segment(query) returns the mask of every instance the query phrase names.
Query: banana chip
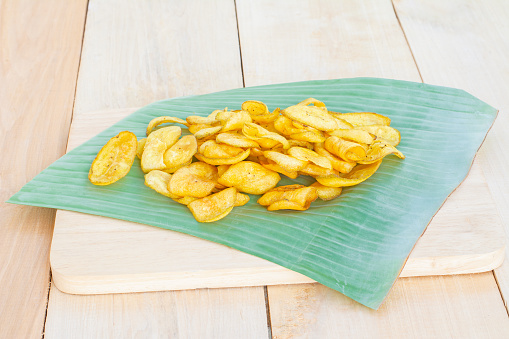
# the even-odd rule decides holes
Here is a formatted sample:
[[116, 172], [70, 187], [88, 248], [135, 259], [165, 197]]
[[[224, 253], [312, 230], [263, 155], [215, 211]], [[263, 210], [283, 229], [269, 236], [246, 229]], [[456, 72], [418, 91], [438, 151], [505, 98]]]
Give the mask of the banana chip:
[[[309, 98], [283, 110], [277, 108], [271, 113], [264, 102], [253, 100], [245, 101], [239, 110], [216, 109], [207, 116], [188, 116], [185, 121], [175, 117], [163, 116], [151, 120], [147, 127], [147, 138], [138, 140], [131, 132], [122, 132], [107, 143], [101, 150], [92, 164], [89, 174], [90, 181], [97, 185], [106, 185], [115, 182], [127, 174], [135, 157], [139, 157], [147, 186], [181, 204], [186, 205], [198, 222], [212, 222], [225, 217], [237, 206], [244, 206], [251, 198], [246, 194], [263, 194], [257, 201], [271, 211], [283, 209], [306, 210], [317, 197], [325, 201], [339, 197], [343, 187], [359, 184], [375, 173], [385, 156], [392, 154], [404, 159], [404, 155], [394, 147], [402, 140], [399, 131], [389, 126], [390, 118], [370, 112], [338, 113], [330, 111], [324, 103], [314, 98]], [[294, 180], [301, 174], [314, 177], [318, 181], [309, 186], [295, 185], [275, 187], [281, 179], [280, 173]], [[177, 123], [187, 126], [192, 135], [181, 137], [182, 132], [179, 126], [159, 127], [166, 123]]]
[[325, 186], [334, 187], [344, 187], [356, 185], [364, 181], [374, 174], [381, 164], [382, 160], [380, 160], [371, 164], [357, 165], [350, 173], [318, 177], [315, 178], [319, 183]]
[[246, 161], [243, 161], [233, 165], [219, 177], [219, 183], [228, 187], [235, 187], [241, 192], [252, 194], [262, 194], [276, 186], [281, 179], [278, 173], [267, 169], [258, 163]]
[[399, 131], [389, 126], [381, 125], [370, 125], [366, 126], [359, 126], [354, 129], [356, 129], [365, 131], [372, 134], [376, 136], [376, 139], [386, 143], [393, 146], [397, 146], [400, 142], [401, 136]]
[[137, 152], [137, 139], [135, 135], [128, 131], [124, 131], [109, 140], [101, 149], [92, 163], [90, 168], [88, 177], [91, 183], [95, 185], [108, 185], [113, 183], [125, 176], [129, 172]]
[[231, 146], [240, 147], [246, 148], [259, 147], [258, 143], [255, 141], [248, 138], [243, 135], [236, 133], [230, 132], [226, 132], [228, 133], [221, 133], [216, 136], [216, 142], [219, 143], [223, 143]]
[[183, 137], [172, 146], [166, 150], [163, 156], [163, 162], [167, 168], [174, 168], [185, 164], [192, 160], [192, 158], [197, 151], [197, 143], [196, 138], [192, 135], [188, 135]]
[[250, 198], [248, 195], [237, 192], [235, 204], [234, 206], [236, 207], [245, 205], [246, 204], [249, 202]]
[[197, 138], [195, 139], [203, 139], [212, 136], [218, 132], [222, 129], [222, 126], [216, 126], [215, 127], [203, 128], [198, 131], [193, 135]]
[[264, 128], [256, 124], [252, 123], [245, 123], [242, 129], [242, 133], [248, 138], [256, 141], [264, 148], [271, 148], [275, 147], [278, 143], [282, 144], [284, 149], [290, 148], [290, 146], [287, 139], [280, 135], [274, 132], [270, 132]]
[[179, 118], [166, 116], [161, 116], [150, 121], [150, 122], [147, 128], [146, 133], [147, 136], [151, 133], [153, 129], [161, 124], [166, 123], [177, 123], [185, 125], [186, 127], [190, 125], [185, 121]]
[[245, 123], [251, 123], [252, 121], [251, 117], [248, 112], [243, 110], [238, 111], [220, 112], [215, 118], [220, 121], [222, 125], [221, 132], [233, 131], [242, 129]]
[[222, 191], [203, 198], [201, 199], [195, 200], [188, 204], [188, 207], [197, 221], [200, 222], [210, 222], [219, 220], [229, 214], [235, 205], [237, 198], [237, 190], [234, 188], [229, 188]]
[[288, 155], [305, 162], [311, 162], [321, 167], [328, 169], [332, 169], [332, 165], [330, 160], [309, 149], [300, 147], [293, 147], [288, 150]]
[[315, 128], [322, 131], [329, 131], [341, 128], [338, 121], [334, 117], [324, 110], [319, 107], [313, 106], [299, 105], [295, 105], [282, 110], [282, 114], [288, 118], [292, 120], [300, 122], [304, 124]]
[[211, 193], [215, 186], [214, 181], [202, 176], [203, 174], [200, 170], [190, 166], [193, 164], [183, 167], [178, 170], [172, 175], [168, 185], [168, 189], [171, 194], [182, 197], [187, 196], [198, 198], [202, 198], [205, 197]]
[[336, 118], [339, 118], [349, 123], [355, 127], [359, 126], [376, 125], [384, 125], [389, 126], [391, 121], [388, 117], [376, 113], [368, 112], [356, 112], [354, 113], [336, 113], [334, 114]]
[[286, 171], [291, 172], [295, 172], [300, 170], [307, 165], [308, 161], [300, 160], [294, 157], [277, 152], [271, 151], [266, 151], [262, 153], [267, 159], [271, 160], [277, 164]]
[[250, 149], [248, 149], [244, 151], [233, 157], [223, 158], [210, 158], [197, 153], [195, 156], [198, 160], [205, 162], [212, 165], [230, 165], [235, 164], [240, 162], [248, 157], [250, 153]]
[[336, 198], [339, 197], [342, 191], [342, 187], [331, 187], [325, 186], [319, 183], [320, 182], [315, 182], [310, 186], [316, 189], [318, 194], [318, 198], [319, 198], [324, 201], [328, 201]]
[[393, 146], [382, 142], [377, 142], [370, 146], [368, 150], [366, 157], [358, 162], [360, 164], [369, 164], [373, 163], [382, 159], [386, 156], [390, 154], [395, 154], [398, 158], [404, 159], [405, 157], [402, 153]]
[[157, 170], [153, 170], [145, 175], [145, 185], [153, 189], [157, 192], [165, 196], [169, 197], [173, 199], [178, 199], [182, 197], [180, 197], [171, 193], [168, 189], [168, 185], [172, 175], [162, 171]]
[[277, 187], [265, 193], [262, 197], [258, 199], [258, 203], [263, 206], [269, 206], [266, 208], [270, 211], [284, 209], [301, 210], [307, 210], [310, 206], [311, 203], [317, 199], [318, 195], [316, 188], [312, 187], [308, 187], [301, 185], [290, 185], [286, 186]]
[[144, 150], [145, 144], [147, 140], [146, 138], [141, 138], [143, 139], [139, 139], [137, 145], [137, 152], [136, 154], [139, 159], [141, 159]]
[[252, 116], [261, 116], [270, 114], [270, 113], [267, 106], [262, 102], [261, 101], [249, 100], [250, 101], [245, 101], [241, 106], [242, 110], [247, 112]]
[[344, 161], [338, 158], [326, 150], [323, 143], [316, 143], [314, 147], [315, 152], [322, 156], [326, 157], [331, 162], [332, 166], [332, 168], [342, 173], [348, 173], [354, 168], [357, 163], [355, 162], [350, 162]]
[[330, 136], [332, 137], [327, 138], [324, 144], [326, 150], [344, 160], [348, 162], [356, 162], [360, 160], [365, 158], [368, 149], [368, 145], [348, 141], [341, 138], [334, 136]]
[[[375, 136], [366, 131], [357, 129], [340, 129], [329, 132], [330, 136], [335, 136], [343, 139], [349, 141], [366, 144], [371, 144], [375, 140]], [[324, 140], [325, 142], [325, 137]]]

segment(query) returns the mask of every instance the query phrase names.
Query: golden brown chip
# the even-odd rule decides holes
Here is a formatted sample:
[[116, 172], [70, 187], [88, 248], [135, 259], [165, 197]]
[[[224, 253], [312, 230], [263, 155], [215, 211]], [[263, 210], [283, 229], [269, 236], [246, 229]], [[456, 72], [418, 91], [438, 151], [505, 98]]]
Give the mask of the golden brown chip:
[[267, 169], [258, 163], [246, 161], [242, 161], [233, 165], [225, 172], [220, 177], [218, 181], [221, 184], [228, 187], [236, 187], [240, 192], [244, 192], [250, 194], [262, 194], [276, 186], [281, 179], [278, 173]]
[[264, 167], [275, 172], [282, 174], [292, 179], [293, 179], [297, 178], [299, 174], [298, 173], [297, 171], [287, 171], [280, 166], [276, 163], [274, 161], [270, 160], [263, 156], [257, 157], [257, 161]]
[[189, 125], [188, 130], [189, 128], [190, 133], [195, 134], [199, 131], [205, 129], [209, 128], [214, 127], [214, 126], [207, 124], [191, 124], [193, 125]]
[[142, 172], [147, 173], [153, 170], [163, 170], [166, 166], [163, 159], [164, 153], [167, 148], [166, 144], [160, 140], [156, 138], [146, 141], [144, 150], [142, 154], [141, 163]]
[[289, 118], [283, 115], [280, 115], [274, 122], [274, 127], [278, 133], [288, 136], [288, 135], [301, 132], [301, 130], [293, 125], [293, 121]]
[[339, 172], [333, 169], [329, 169], [318, 166], [312, 163], [308, 163], [304, 168], [299, 171], [300, 174], [307, 175], [314, 177], [320, 176], [335, 175]]
[[127, 131], [123, 131], [108, 141], [101, 149], [92, 163], [88, 176], [90, 181], [95, 185], [108, 185], [117, 181], [126, 175], [129, 171], [136, 156], [137, 148], [137, 137], [131, 132]]
[[334, 136], [330, 136], [332, 137], [327, 138], [324, 144], [325, 149], [331, 153], [339, 157], [343, 160], [349, 162], [355, 162], [365, 158], [368, 147], [367, 145], [348, 141], [341, 138]]
[[367, 126], [359, 126], [354, 129], [358, 129], [363, 130], [372, 134], [376, 136], [376, 139], [386, 143], [393, 146], [397, 146], [400, 142], [401, 138], [400, 132], [396, 129], [389, 126], [381, 125], [369, 125]]
[[258, 199], [258, 203], [264, 206], [268, 206], [267, 208], [269, 211], [283, 209], [307, 210], [312, 202], [316, 200], [318, 196], [316, 188], [312, 187], [308, 187], [301, 185], [289, 185], [287, 186], [281, 186], [273, 189], [265, 193], [262, 197]]
[[197, 151], [197, 143], [196, 138], [192, 135], [188, 135], [183, 137], [172, 146], [164, 152], [163, 159], [164, 163], [167, 168], [174, 168], [189, 162]]
[[147, 138], [146, 145], [153, 140], [157, 139], [166, 144], [166, 148], [171, 147], [177, 142], [181, 135], [182, 129], [178, 126], [170, 126], [166, 127], [153, 131]]
[[171, 193], [168, 189], [168, 185], [172, 175], [162, 171], [154, 170], [144, 175], [145, 181], [145, 185], [153, 189], [157, 192], [165, 196], [175, 199], [182, 198], [178, 196]]
[[[261, 125], [268, 124], [273, 122], [279, 117], [280, 113], [280, 108], [276, 108], [272, 113], [264, 115], [251, 115], [253, 121]], [[261, 126], [269, 130], [270, 131], [267, 127]]]
[[317, 129], [321, 131], [329, 131], [341, 128], [338, 122], [334, 117], [324, 110], [319, 107], [314, 106], [298, 105], [287, 107], [282, 112], [283, 115], [290, 119], [312, 127]]
[[331, 163], [333, 168], [334, 169], [342, 173], [348, 173], [354, 168], [357, 163], [355, 162], [348, 162], [340, 159], [335, 156], [329, 152], [324, 148], [324, 143], [316, 143], [314, 147], [315, 152], [316, 152], [320, 155], [325, 157], [330, 160]]
[[179, 203], [187, 206], [188, 205], [192, 202], [199, 199], [194, 197], [186, 196], [187, 197], [175, 198], [173, 200]]
[[218, 177], [219, 177], [231, 166], [229, 165], [219, 165], [218, 167], [217, 165]]
[[146, 138], [141, 138], [143, 139], [139, 139], [137, 145], [137, 156], [140, 160], [142, 157], [142, 155], [144, 150], [145, 144], [147, 140]]
[[324, 103], [314, 98], [309, 98], [302, 101], [297, 105], [303, 105], [307, 106], [311, 104], [312, 104], [317, 107], [321, 107], [325, 108], [326, 106]]
[[216, 221], [226, 216], [231, 211], [235, 204], [237, 197], [237, 190], [234, 188], [229, 188], [220, 192], [189, 203], [188, 207], [197, 221], [200, 222], [209, 222]]
[[289, 141], [290, 147], [296, 147], [294, 146], [300, 147], [307, 148], [312, 150], [313, 148], [313, 144], [309, 142], [305, 141], [296, 140], [292, 139], [287, 140]]
[[176, 117], [162, 116], [154, 119], [149, 122], [146, 132], [147, 137], [150, 134], [154, 128], [164, 123], [177, 123], [185, 125], [186, 127], [189, 125], [186, 121]]
[[231, 146], [226, 144], [218, 144], [213, 140], [209, 140], [202, 144], [199, 149], [199, 153], [204, 156], [210, 158], [227, 158], [236, 156], [244, 151], [242, 148], [238, 147]]
[[311, 162], [323, 168], [332, 169], [332, 165], [330, 161], [325, 157], [321, 156], [317, 153], [309, 149], [301, 147], [293, 147], [288, 150], [288, 155], [305, 162]]
[[245, 123], [242, 129], [242, 133], [248, 138], [254, 140], [264, 148], [273, 148], [279, 143], [283, 144], [284, 149], [288, 149], [290, 147], [287, 139], [277, 133], [271, 132], [260, 126], [256, 124], [252, 123]]
[[198, 172], [193, 170], [192, 163], [191, 165], [180, 168], [173, 174], [169, 182], [168, 189], [174, 195], [182, 197], [189, 196], [199, 198], [205, 197], [211, 193], [215, 186], [214, 181], [200, 176]]
[[350, 173], [344, 174], [333, 175], [320, 177], [316, 177], [316, 180], [320, 183], [325, 186], [334, 187], [343, 187], [356, 185], [364, 181], [374, 174], [381, 164], [382, 160], [376, 162], [371, 164], [357, 165]]
[[191, 125], [197, 125], [202, 124], [211, 125], [216, 123], [216, 117], [218, 113], [223, 112], [223, 110], [214, 110], [211, 114], [206, 117], [198, 116], [188, 116], [186, 119], [187, 123]]
[[329, 132], [330, 136], [335, 136], [353, 142], [366, 144], [370, 144], [376, 139], [373, 135], [366, 131], [355, 129], [340, 129]]
[[212, 127], [201, 129], [193, 135], [197, 138], [195, 139], [203, 139], [214, 135], [222, 129], [222, 126], [215, 126], [213, 127]]
[[244, 151], [235, 156], [226, 158], [209, 158], [197, 153], [195, 156], [198, 160], [205, 162], [212, 165], [230, 165], [238, 163], [248, 157], [251, 149], [248, 149]]
[[162, 170], [162, 171], [167, 173], [172, 174], [182, 167], [190, 165], [192, 163], [192, 159], [189, 159], [188, 161], [182, 164], [178, 165], [174, 167], [167, 167], [163, 169]]
[[348, 122], [355, 127], [359, 126], [374, 125], [384, 125], [389, 126], [391, 121], [388, 117], [376, 113], [368, 112], [356, 112], [352, 113], [338, 113], [334, 114], [336, 117]]
[[308, 161], [303, 161], [288, 155], [283, 154], [278, 152], [270, 151], [266, 151], [262, 153], [267, 159], [271, 160], [277, 164], [286, 171], [291, 172], [295, 172], [300, 170], [305, 167]]
[[259, 146], [257, 142], [248, 138], [243, 135], [237, 133], [231, 132], [227, 132], [225, 133], [221, 133], [216, 136], [216, 142], [219, 143], [223, 143], [231, 146], [240, 147], [244, 148], [259, 147]]
[[315, 182], [310, 186], [316, 188], [318, 195], [319, 198], [324, 201], [328, 201], [336, 198], [339, 197], [342, 191], [342, 187], [331, 187], [325, 186], [319, 183], [320, 182]]
[[360, 164], [370, 164], [382, 159], [386, 156], [390, 154], [395, 154], [398, 158], [404, 159], [405, 157], [402, 153], [393, 146], [382, 142], [374, 142], [370, 147], [365, 158], [357, 162]]
[[220, 121], [222, 125], [221, 132], [233, 131], [242, 129], [243, 125], [246, 123], [251, 123], [252, 121], [251, 117], [248, 112], [242, 110], [236, 111], [222, 112], [217, 115], [216, 119]]
[[290, 134], [290, 138], [295, 140], [311, 142], [312, 143], [320, 142], [324, 142], [326, 138], [324, 136], [320, 131], [316, 132], [312, 132], [307, 130], [297, 133]]
[[234, 206], [236, 207], [245, 205], [246, 204], [249, 202], [250, 198], [248, 195], [237, 192], [237, 194], [235, 204]]
[[252, 116], [260, 116], [269, 114], [269, 111], [266, 105], [262, 102], [261, 101], [249, 100], [250, 101], [245, 101], [241, 106], [242, 110], [246, 111], [247, 112]]

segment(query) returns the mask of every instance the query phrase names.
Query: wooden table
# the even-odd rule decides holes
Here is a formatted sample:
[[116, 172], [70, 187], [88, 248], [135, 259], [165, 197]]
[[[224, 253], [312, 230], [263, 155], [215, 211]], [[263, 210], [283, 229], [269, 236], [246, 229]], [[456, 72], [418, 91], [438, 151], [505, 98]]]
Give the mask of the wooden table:
[[446, 0], [272, 1], [222, 0], [212, 1], [74, 0], [24, 1], [0, 0], [0, 192], [0, 338], [102, 338], [123, 337], [242, 338], [509, 338], [509, 321], [506, 301], [509, 296], [509, 259], [496, 271], [481, 274], [399, 279], [382, 307], [377, 312], [364, 307], [334, 291], [317, 284], [88, 296], [64, 295], [50, 283], [49, 255], [55, 210], [2, 203], [30, 179], [64, 153], [71, 120], [91, 112], [142, 106], [159, 99], [270, 83], [365, 76], [393, 78], [462, 88], [501, 110], [478, 156], [506, 230], [509, 235], [509, 133], [509, 2], [500, 0]]

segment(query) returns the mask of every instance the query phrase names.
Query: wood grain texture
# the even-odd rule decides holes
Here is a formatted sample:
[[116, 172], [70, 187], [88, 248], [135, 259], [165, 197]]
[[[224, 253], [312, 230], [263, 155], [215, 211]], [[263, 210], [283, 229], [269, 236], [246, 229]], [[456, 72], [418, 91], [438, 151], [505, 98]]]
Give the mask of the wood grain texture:
[[39, 172], [59, 157], [64, 154], [68, 134], [79, 62], [87, 1], [17, 1], [1, 0], [0, 5], [0, 151], [2, 158], [0, 165], [0, 336], [7, 338], [38, 338], [42, 335], [49, 284], [49, 251], [55, 215], [55, 210], [25, 206], [5, 204], [6, 200]]
[[[509, 16], [509, 2], [493, 0], [479, 2], [474, 0], [464, 1], [415, 1], [399, 0], [394, 2], [398, 15], [413, 52], [424, 81], [430, 83], [461, 88], [478, 97], [499, 109], [499, 114], [479, 153], [478, 158], [499, 212], [505, 226], [505, 233], [509, 236], [509, 161], [507, 146], [509, 142], [509, 96], [509, 65], [507, 61], [509, 54], [509, 26], [506, 21]], [[506, 303], [509, 299], [509, 255], [506, 254], [505, 264], [494, 272]]]
[[[77, 90], [73, 122], [85, 119], [90, 110], [112, 109], [144, 105], [156, 100], [180, 95], [195, 94], [232, 88], [242, 87], [242, 79], [234, 3], [230, 1], [205, 2], [199, 1], [103, 1], [95, 0], [90, 2]], [[138, 337], [177, 337], [188, 338], [207, 337], [222, 338], [242, 334], [247, 337], [263, 338], [268, 336], [264, 288], [208, 290], [121, 295], [87, 296], [77, 296], [62, 293], [52, 286], [50, 296], [46, 326], [46, 338], [82, 337], [87, 338]], [[139, 228], [147, 227], [142, 225], [134, 225]], [[58, 221], [54, 227], [59, 228]]]
[[[391, 1], [350, 1], [321, 2], [319, 7], [312, 1], [264, 3], [266, 7], [250, 2], [237, 0], [237, 6], [245, 81], [246, 85], [323, 78], [366, 76], [386, 77], [421, 82], [419, 74], [394, 12]], [[328, 296], [335, 293], [316, 284], [306, 285], [268, 286], [268, 295], [273, 334], [274, 338], [293, 338], [314, 336], [324, 338], [349, 337], [395, 337], [400, 333], [405, 337], [473, 337], [477, 334], [486, 337], [502, 337], [507, 331], [507, 317], [493, 275], [489, 273], [480, 276], [476, 275], [403, 279], [399, 280], [379, 312], [374, 312], [351, 302], [338, 293], [335, 299]], [[472, 320], [473, 314], [483, 314], [479, 319]], [[442, 19], [452, 21], [450, 14]], [[488, 321], [492, 318], [498, 319], [492, 323]]]
[[414, 81], [420, 81], [419, 74], [412, 61], [412, 57], [394, 14], [390, 1], [364, 0], [353, 3], [348, 1], [272, 1], [268, 0], [256, 1], [236, 0], [237, 8], [245, 85], [248, 86], [299, 81], [369, 76]]
[[492, 272], [472, 275], [412, 278], [404, 278], [397, 281], [391, 293], [379, 310], [369, 310], [341, 294], [318, 284], [307, 284], [298, 289], [288, 286], [272, 286], [269, 298], [273, 339], [321, 338], [434, 338], [506, 338], [509, 331], [509, 321], [497, 288], [493, 281]]
[[[253, 286], [313, 282], [310, 278], [267, 261], [218, 244], [180, 233], [109, 218], [68, 211], [58, 211], [51, 252], [51, 264], [54, 284], [62, 291], [75, 294], [116, 293], [226, 287]], [[400, 276], [415, 276], [482, 272], [491, 270], [499, 265], [504, 254], [504, 236], [502, 227], [479, 165], [474, 165], [464, 183], [452, 194], [447, 203], [437, 214], [416, 246]], [[79, 115], [73, 119], [68, 146], [68, 151], [92, 137], [97, 131], [110, 126], [133, 112], [135, 108], [93, 112]]]
[[193, 291], [163, 292], [90, 296], [68, 296], [52, 286], [51, 291], [51, 304], [48, 310], [48, 319], [46, 327], [46, 338], [210, 338], [251, 338], [256, 339], [268, 337], [265, 307], [260, 307], [260, 300], [264, 299], [264, 288], [247, 288], [224, 290], [209, 290], [205, 289]]

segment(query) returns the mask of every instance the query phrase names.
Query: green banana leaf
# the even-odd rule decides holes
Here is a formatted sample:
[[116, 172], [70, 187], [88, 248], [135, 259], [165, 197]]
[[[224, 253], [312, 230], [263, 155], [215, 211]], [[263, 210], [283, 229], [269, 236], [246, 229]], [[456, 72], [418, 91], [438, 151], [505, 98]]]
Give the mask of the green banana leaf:
[[[462, 90], [394, 80], [369, 78], [298, 82], [238, 89], [203, 95], [162, 100], [142, 108], [65, 155], [39, 174], [7, 202], [69, 210], [127, 220], [181, 232], [219, 243], [268, 260], [305, 275], [371, 308], [378, 308], [391, 288], [414, 245], [446, 198], [466, 177], [474, 157], [497, 114], [497, 110]], [[344, 112], [364, 111], [380, 113], [391, 118], [391, 125], [401, 131], [402, 141], [398, 147], [406, 156], [405, 161], [390, 155], [386, 157], [378, 171], [365, 182], [344, 190], [340, 198], [327, 202], [315, 201], [307, 212], [285, 211], [270, 212], [256, 203], [257, 196], [253, 196], [247, 205], [235, 208], [226, 218], [211, 224], [197, 223], [187, 208], [145, 186], [138, 159], [125, 178], [110, 186], [94, 186], [88, 180], [88, 172], [95, 155], [110, 138], [124, 130], [132, 131], [140, 138], [144, 137], [147, 124], [154, 117], [168, 115], [183, 118], [189, 115], [208, 115], [213, 109], [238, 109], [243, 101], [252, 99], [264, 101], [271, 110], [291, 106], [309, 97], [313, 97], [324, 102], [331, 111]], [[283, 179], [280, 184], [298, 183], [309, 184], [314, 179], [301, 176], [297, 180]]]

